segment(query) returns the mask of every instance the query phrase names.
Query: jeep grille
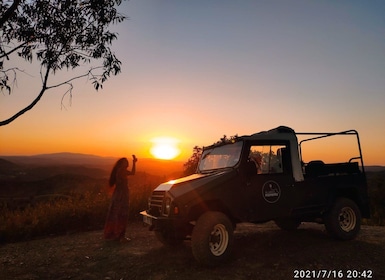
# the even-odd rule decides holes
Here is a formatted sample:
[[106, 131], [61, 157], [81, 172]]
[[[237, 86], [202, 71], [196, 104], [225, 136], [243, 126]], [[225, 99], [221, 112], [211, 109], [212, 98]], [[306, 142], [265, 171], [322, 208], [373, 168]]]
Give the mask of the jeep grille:
[[151, 194], [150, 202], [149, 207], [150, 205], [149, 213], [152, 215], [157, 216], [161, 216], [163, 204], [163, 199], [165, 195], [165, 191], [153, 191], [152, 196]]

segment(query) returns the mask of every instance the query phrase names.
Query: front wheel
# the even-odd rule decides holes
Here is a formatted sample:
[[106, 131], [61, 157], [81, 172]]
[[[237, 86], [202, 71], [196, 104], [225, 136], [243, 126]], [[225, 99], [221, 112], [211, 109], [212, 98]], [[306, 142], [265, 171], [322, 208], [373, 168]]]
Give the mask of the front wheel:
[[192, 245], [192, 251], [195, 258], [198, 262], [204, 265], [213, 266], [217, 265], [225, 261], [230, 257], [233, 241], [233, 225], [226, 215], [220, 212], [206, 212], [198, 219], [192, 233], [191, 239]]
[[361, 213], [357, 205], [353, 200], [346, 198], [340, 198], [335, 201], [333, 206], [330, 210], [326, 215], [325, 220], [325, 226], [328, 233], [332, 236], [337, 239], [343, 240], [347, 240], [354, 239], [357, 235], [360, 229], [361, 223]]

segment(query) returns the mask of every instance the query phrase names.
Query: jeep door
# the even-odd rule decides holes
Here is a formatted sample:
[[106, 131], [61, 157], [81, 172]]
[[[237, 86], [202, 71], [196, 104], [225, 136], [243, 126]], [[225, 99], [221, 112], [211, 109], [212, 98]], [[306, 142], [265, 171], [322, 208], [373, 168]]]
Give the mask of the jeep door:
[[294, 184], [294, 180], [292, 174], [289, 147], [288, 143], [277, 143], [275, 144], [255, 144], [250, 146], [248, 158], [245, 164], [246, 171], [245, 172], [246, 176], [244, 193], [249, 213], [248, 218], [249, 221], [265, 221], [288, 215], [290, 210], [291, 190]]

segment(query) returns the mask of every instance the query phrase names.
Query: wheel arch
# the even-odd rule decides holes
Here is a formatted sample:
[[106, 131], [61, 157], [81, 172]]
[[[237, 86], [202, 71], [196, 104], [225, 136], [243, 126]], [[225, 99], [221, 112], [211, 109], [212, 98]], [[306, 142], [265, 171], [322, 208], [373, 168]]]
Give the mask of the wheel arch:
[[330, 206], [333, 205], [336, 200], [340, 198], [346, 198], [350, 199], [355, 202], [360, 210], [362, 217], [367, 218], [371, 217], [370, 216], [370, 211], [368, 203], [365, 202], [365, 198], [361, 197], [364, 196], [358, 192], [360, 191], [356, 188], [358, 187], [346, 186], [348, 187], [343, 187], [337, 188], [335, 194], [334, 192], [334, 196], [330, 199]]
[[202, 201], [196, 204], [191, 207], [188, 213], [188, 219], [191, 221], [195, 221], [204, 213], [208, 211], [215, 211], [224, 213], [230, 220], [233, 224], [234, 226], [236, 221], [235, 220], [232, 216], [230, 210], [224, 205], [222, 201], [218, 200], [209, 200], [205, 201]]

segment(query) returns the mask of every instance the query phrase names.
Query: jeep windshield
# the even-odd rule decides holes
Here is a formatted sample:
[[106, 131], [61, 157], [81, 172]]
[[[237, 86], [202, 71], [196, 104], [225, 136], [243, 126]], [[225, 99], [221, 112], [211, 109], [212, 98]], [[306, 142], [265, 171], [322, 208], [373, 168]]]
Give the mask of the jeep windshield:
[[198, 170], [201, 172], [217, 170], [217, 169], [230, 168], [234, 167], [238, 162], [240, 158], [243, 142], [239, 141], [240, 142], [231, 143], [219, 146], [214, 146], [210, 148], [205, 149], [202, 154], [201, 159], [198, 166]]

